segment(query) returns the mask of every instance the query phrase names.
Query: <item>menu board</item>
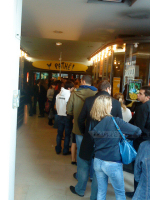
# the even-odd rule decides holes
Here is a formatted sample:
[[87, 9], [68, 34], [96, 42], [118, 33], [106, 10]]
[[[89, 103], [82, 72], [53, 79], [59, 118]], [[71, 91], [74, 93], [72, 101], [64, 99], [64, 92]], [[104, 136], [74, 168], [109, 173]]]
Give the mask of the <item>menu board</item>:
[[142, 80], [140, 79], [135, 79], [133, 80], [129, 80], [129, 83], [127, 89], [127, 95], [126, 99], [132, 101], [138, 101], [137, 97], [137, 93], [138, 94], [140, 89], [142, 85]]

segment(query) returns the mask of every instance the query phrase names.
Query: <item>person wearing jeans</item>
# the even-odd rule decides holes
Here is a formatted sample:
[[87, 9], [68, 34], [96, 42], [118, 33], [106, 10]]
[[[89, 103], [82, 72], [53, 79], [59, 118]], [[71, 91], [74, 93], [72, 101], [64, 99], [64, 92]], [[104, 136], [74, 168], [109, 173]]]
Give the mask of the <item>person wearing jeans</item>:
[[[81, 173], [79, 169], [78, 171], [80, 164], [81, 166], [81, 160], [79, 156], [80, 148], [83, 137], [79, 129], [78, 124], [78, 118], [86, 98], [95, 95], [97, 92], [97, 88], [96, 88], [93, 86], [91, 86], [92, 81], [92, 77], [89, 75], [84, 75], [81, 80], [81, 84], [79, 88], [71, 94], [70, 98], [67, 105], [67, 114], [69, 115], [73, 115], [74, 120], [72, 133], [76, 134], [77, 155], [77, 173], [74, 173], [73, 176], [74, 178], [79, 179]], [[79, 193], [76, 190], [77, 187], [78, 189], [78, 185], [76, 186], [70, 186], [70, 191], [74, 194], [81, 196], [84, 196], [83, 192]]]
[[63, 135], [64, 129], [65, 131], [65, 135], [64, 144], [63, 155], [67, 155], [70, 154], [69, 149], [70, 136], [72, 131], [72, 118], [68, 116], [67, 115], [66, 110], [66, 106], [68, 101], [70, 97], [71, 91], [73, 90], [74, 86], [74, 85], [71, 81], [67, 81], [64, 86], [65, 87], [61, 87], [61, 91], [60, 92], [56, 97], [56, 105], [57, 115], [58, 113], [57, 119], [59, 123], [58, 128], [58, 133], [56, 139], [56, 143], [55, 150], [57, 154], [60, 154], [61, 152], [61, 142]]
[[[126, 200], [124, 185], [123, 171], [123, 167], [122, 162], [119, 146], [120, 140], [121, 142], [122, 137], [116, 127], [111, 115], [112, 104], [112, 100], [110, 96], [100, 95], [95, 100], [92, 108], [90, 114], [91, 118], [89, 132], [93, 139], [94, 140], [95, 148], [94, 168], [97, 180], [98, 185], [98, 189], [97, 200], [106, 200], [108, 180], [109, 179], [114, 189], [116, 200]], [[135, 138], [141, 136], [141, 131], [139, 128], [124, 121], [118, 117], [114, 117], [115, 120], [123, 134], [129, 137], [133, 137]]]
[[108, 177], [114, 189], [116, 198], [118, 200], [124, 200], [126, 199], [125, 194], [124, 184], [123, 169], [122, 170], [123, 166], [122, 163], [113, 162], [105, 161], [95, 158], [94, 161], [94, 168], [96, 175], [98, 183], [98, 191], [97, 198], [98, 200], [102, 200], [106, 199], [107, 188], [108, 182]]
[[55, 148], [58, 155], [61, 151], [61, 142], [63, 135], [63, 131], [65, 130], [64, 146], [63, 153], [64, 155], [68, 154], [69, 150], [70, 134], [71, 136], [72, 126], [72, 119], [68, 118], [65, 116], [59, 116], [58, 114], [58, 118], [57, 120], [59, 121], [58, 132], [56, 140], [57, 144], [57, 146]]
[[[89, 178], [90, 171], [89, 167], [91, 164], [91, 159], [90, 161], [84, 160], [83, 159], [79, 157], [79, 151], [80, 147], [83, 137], [84, 136], [76, 135], [77, 152], [77, 172], [79, 173], [76, 173], [76, 178], [78, 181], [78, 182], [75, 187], [75, 190], [79, 196], [84, 196], [85, 190], [86, 190], [87, 182]], [[91, 188], [91, 195], [90, 199], [93, 200], [95, 200], [95, 196], [97, 195], [97, 182], [96, 177], [94, 172], [93, 177]]]

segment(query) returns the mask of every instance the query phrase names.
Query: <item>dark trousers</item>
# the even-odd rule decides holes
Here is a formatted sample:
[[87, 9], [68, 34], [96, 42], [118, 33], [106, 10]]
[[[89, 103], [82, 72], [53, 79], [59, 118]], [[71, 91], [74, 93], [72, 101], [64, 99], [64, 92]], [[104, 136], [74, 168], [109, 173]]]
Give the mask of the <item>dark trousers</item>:
[[45, 105], [45, 101], [41, 100], [39, 100], [39, 105], [40, 115], [43, 116], [44, 116], [44, 111]]
[[58, 132], [56, 140], [57, 145], [56, 146], [56, 152], [59, 153], [61, 152], [61, 142], [63, 135], [64, 129], [65, 131], [64, 146], [63, 153], [68, 153], [69, 151], [69, 147], [70, 137], [72, 130], [72, 120], [67, 118], [67, 116], [59, 116], [59, 114], [57, 118], [58, 122]]
[[33, 109], [33, 114], [36, 114], [36, 109], [37, 101], [37, 97], [34, 96], [34, 100]]

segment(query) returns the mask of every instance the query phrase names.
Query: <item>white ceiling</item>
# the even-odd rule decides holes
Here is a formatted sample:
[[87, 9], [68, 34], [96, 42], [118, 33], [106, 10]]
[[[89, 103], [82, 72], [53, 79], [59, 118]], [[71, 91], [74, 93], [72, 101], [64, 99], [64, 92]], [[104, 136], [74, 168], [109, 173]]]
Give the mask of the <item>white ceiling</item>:
[[[150, 5], [150, 0], [137, 0], [130, 8], [127, 1], [124, 3], [116, 3], [104, 2], [93, 0], [93, 3], [86, 3], [89, 1], [87, 0], [23, 0], [22, 19], [22, 28], [21, 47], [29, 53], [33, 60], [59, 60], [60, 52], [62, 52], [62, 60], [65, 61], [79, 62], [84, 64], [89, 65], [87, 58], [95, 51], [107, 42], [114, 40], [121, 34], [142, 36], [150, 36]], [[146, 14], [149, 18], [145, 19], [134, 19], [127, 16], [129, 14]], [[56, 42], [62, 42], [62, 46], [56, 46]], [[54, 31], [60, 31], [63, 33], [54, 33]]]

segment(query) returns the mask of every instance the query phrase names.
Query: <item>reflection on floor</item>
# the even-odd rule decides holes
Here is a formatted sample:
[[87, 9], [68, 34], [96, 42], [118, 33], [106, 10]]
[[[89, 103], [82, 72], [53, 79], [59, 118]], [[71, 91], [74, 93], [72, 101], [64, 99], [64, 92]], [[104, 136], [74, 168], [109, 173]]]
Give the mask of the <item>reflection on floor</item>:
[[[77, 200], [82, 198], [75, 195], [70, 192], [69, 187], [71, 185], [75, 186], [77, 182], [72, 176], [75, 171], [76, 173], [76, 166], [71, 165], [71, 155], [63, 156], [62, 154], [58, 155], [55, 152], [55, 145], [57, 130], [48, 125], [47, 115], [45, 115], [45, 118], [40, 118], [36, 115], [29, 117], [25, 112], [25, 120], [23, 125], [18, 129], [17, 136], [16, 159], [16, 168], [15, 191], [15, 200]], [[124, 172], [125, 181], [125, 185], [126, 191], [133, 191], [133, 175], [128, 173]], [[115, 197], [113, 189], [109, 183], [107, 194], [107, 200], [115, 200]], [[82, 199], [89, 200], [90, 198], [90, 188], [91, 182], [89, 181], [87, 185], [87, 189], [85, 195]]]

